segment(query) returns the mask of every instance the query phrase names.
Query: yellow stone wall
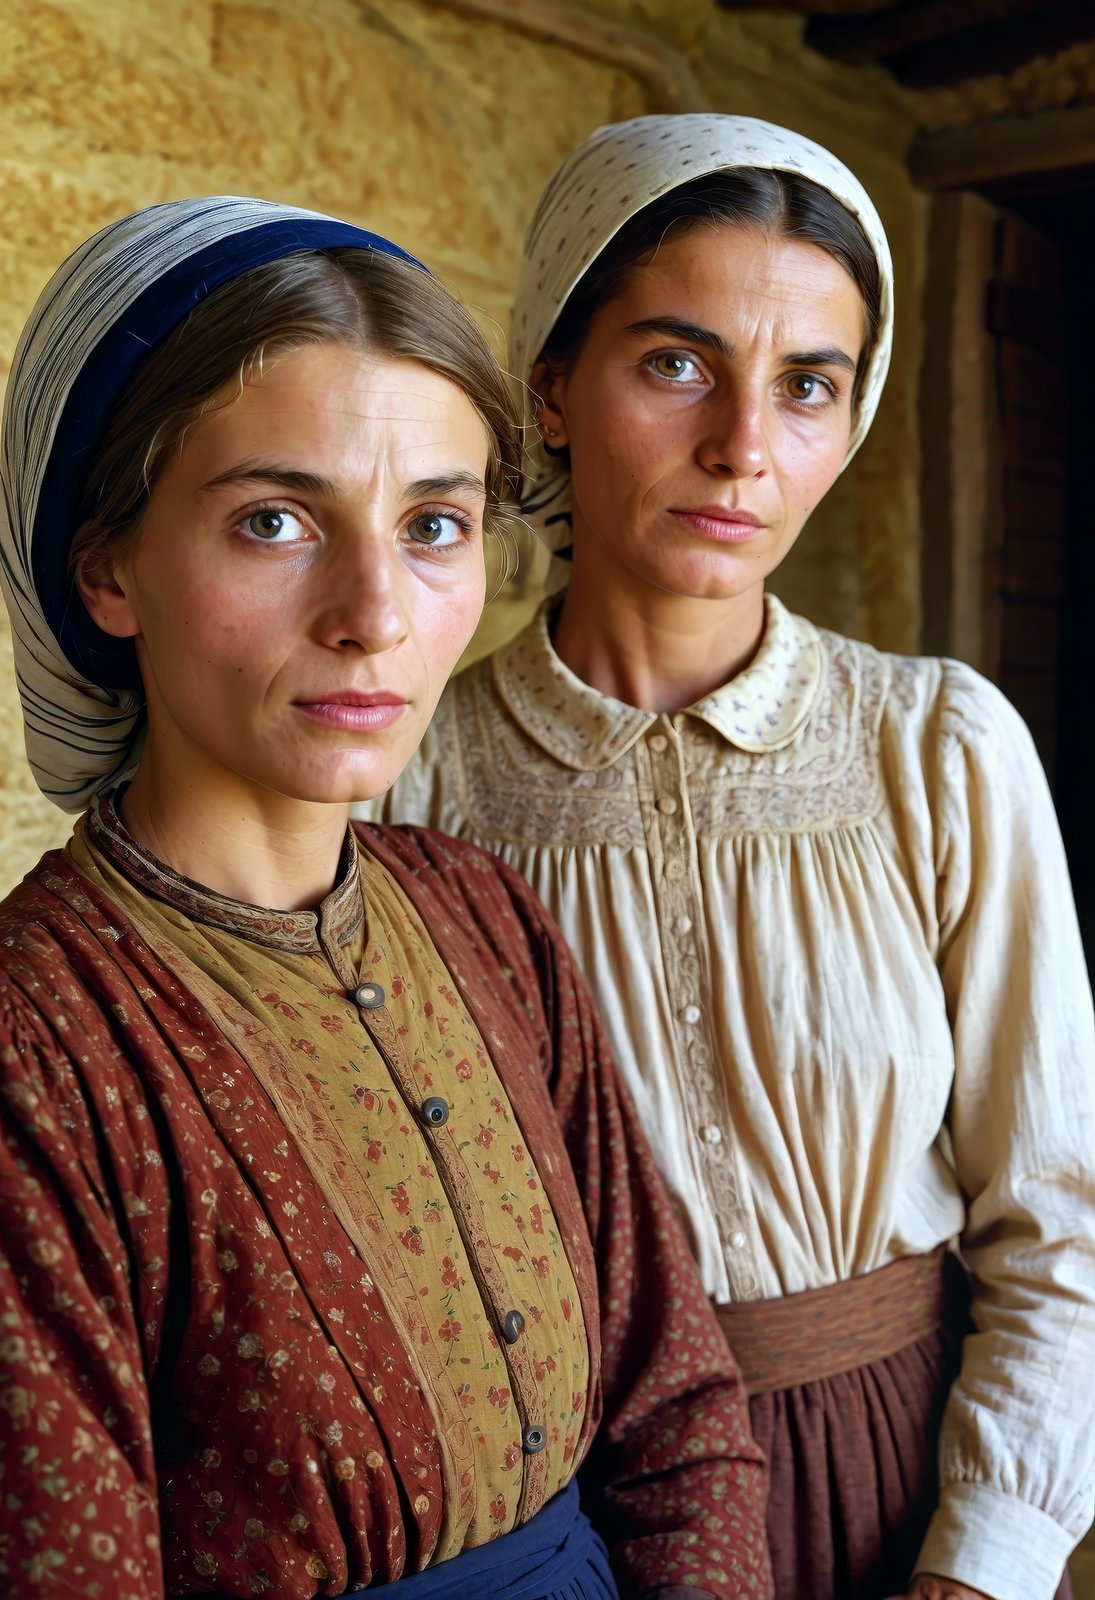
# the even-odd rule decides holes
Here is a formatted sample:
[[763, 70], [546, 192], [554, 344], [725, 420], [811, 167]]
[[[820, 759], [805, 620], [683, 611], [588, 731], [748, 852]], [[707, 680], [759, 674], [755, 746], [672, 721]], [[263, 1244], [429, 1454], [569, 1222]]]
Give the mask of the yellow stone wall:
[[[210, 192], [252, 193], [331, 211], [393, 235], [436, 268], [479, 309], [500, 349], [522, 230], [542, 185], [567, 151], [603, 122], [666, 107], [658, 86], [581, 48], [532, 36], [552, 14], [551, 0], [495, 0], [512, 21], [475, 19], [434, 0], [3, 0], [0, 25], [0, 373], [5, 373], [20, 328], [46, 278], [65, 253], [108, 220], [157, 200]], [[708, 0], [601, 0], [584, 8], [596, 21], [613, 23], [623, 51], [650, 39], [693, 80], [698, 104], [782, 121], [830, 145], [864, 178], [889, 228], [899, 271], [899, 320], [893, 374], [875, 431], [852, 468], [819, 510], [776, 587], [787, 600], [823, 621], [892, 648], [915, 649], [918, 633], [917, 371], [925, 206], [904, 175], [903, 153], [913, 128], [910, 106], [882, 71], [836, 68], [802, 48], [800, 23], [788, 16], [729, 16]], [[0, 892], [68, 832], [68, 821], [37, 796], [23, 760], [21, 721], [11, 679], [5, 629], [0, 656]], [[576, 8], [559, 4], [560, 31]]]

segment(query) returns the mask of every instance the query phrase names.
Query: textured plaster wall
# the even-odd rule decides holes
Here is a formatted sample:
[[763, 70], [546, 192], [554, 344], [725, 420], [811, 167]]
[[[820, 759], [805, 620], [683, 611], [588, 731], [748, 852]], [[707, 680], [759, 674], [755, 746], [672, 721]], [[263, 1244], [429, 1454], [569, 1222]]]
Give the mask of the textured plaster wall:
[[[19, 330], [46, 278], [65, 253], [107, 221], [146, 203], [205, 192], [253, 193], [328, 210], [391, 233], [434, 266], [480, 310], [500, 351], [522, 229], [542, 185], [565, 153], [599, 124], [650, 110], [648, 91], [637, 78], [561, 45], [539, 42], [502, 23], [469, 20], [418, 0], [4, 0], [0, 17], [0, 372], [5, 374]], [[900, 313], [893, 376], [874, 433], [850, 471], [819, 510], [776, 587], [787, 600], [826, 622], [893, 648], [914, 649], [918, 632], [917, 372], [925, 207], [904, 176], [903, 153], [913, 128], [910, 107], [881, 71], [839, 69], [803, 50], [794, 18], [720, 15], [712, 0], [602, 0], [586, 9], [653, 34], [690, 60], [707, 105], [782, 121], [831, 145], [862, 176], [884, 215], [898, 264]], [[37, 796], [23, 760], [21, 722], [10, 674], [5, 621], [0, 661], [0, 891], [18, 879], [43, 849], [64, 839], [70, 823]]]

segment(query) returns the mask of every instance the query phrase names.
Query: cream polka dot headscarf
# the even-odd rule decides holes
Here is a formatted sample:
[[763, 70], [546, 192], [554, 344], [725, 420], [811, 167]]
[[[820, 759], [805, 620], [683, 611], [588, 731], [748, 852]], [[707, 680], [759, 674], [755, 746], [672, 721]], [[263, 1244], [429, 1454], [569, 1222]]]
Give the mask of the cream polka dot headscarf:
[[[893, 319], [893, 266], [884, 230], [873, 203], [851, 171], [823, 147], [795, 132], [752, 118], [706, 113], [646, 116], [600, 128], [564, 163], [544, 191], [525, 238], [521, 273], [513, 312], [510, 355], [512, 370], [525, 384], [570, 293], [615, 234], [642, 208], [673, 190], [713, 171], [744, 167], [792, 171], [824, 187], [857, 217], [877, 257], [882, 285], [879, 327], [859, 394], [845, 467], [859, 448], [873, 420], [890, 361]], [[566, 463], [548, 455], [537, 439], [530, 449], [523, 489], [523, 511], [551, 544], [567, 543], [558, 526], [570, 518], [570, 477]]]

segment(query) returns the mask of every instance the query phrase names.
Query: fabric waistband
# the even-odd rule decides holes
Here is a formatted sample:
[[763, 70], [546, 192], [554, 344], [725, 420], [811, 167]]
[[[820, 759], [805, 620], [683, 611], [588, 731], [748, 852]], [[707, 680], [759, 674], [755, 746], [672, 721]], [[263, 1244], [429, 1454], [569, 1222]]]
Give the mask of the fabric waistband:
[[903, 1258], [875, 1271], [824, 1288], [763, 1300], [714, 1307], [749, 1394], [769, 1393], [826, 1379], [896, 1354], [955, 1320], [957, 1308], [963, 1307], [965, 1275], [956, 1258], [943, 1245], [931, 1253]]
[[476, 1595], [497, 1600], [542, 1600], [581, 1575], [592, 1563], [601, 1582], [600, 1594], [616, 1596], [604, 1546], [580, 1507], [577, 1481], [573, 1481], [552, 1499], [530, 1521], [503, 1536], [422, 1571], [389, 1583], [349, 1592], [354, 1595], [373, 1597], [398, 1592], [400, 1600], [463, 1600]]

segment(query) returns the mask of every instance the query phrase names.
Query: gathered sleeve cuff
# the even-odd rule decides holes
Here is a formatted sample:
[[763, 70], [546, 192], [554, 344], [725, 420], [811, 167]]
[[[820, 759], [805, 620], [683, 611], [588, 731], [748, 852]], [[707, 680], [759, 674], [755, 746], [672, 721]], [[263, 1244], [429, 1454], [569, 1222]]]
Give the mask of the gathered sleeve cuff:
[[983, 1482], [953, 1482], [944, 1489], [920, 1554], [917, 1571], [945, 1575], [998, 1600], [1030, 1600], [1031, 1596], [1054, 1596], [1074, 1541], [1050, 1515], [1024, 1500], [1002, 1494]]

